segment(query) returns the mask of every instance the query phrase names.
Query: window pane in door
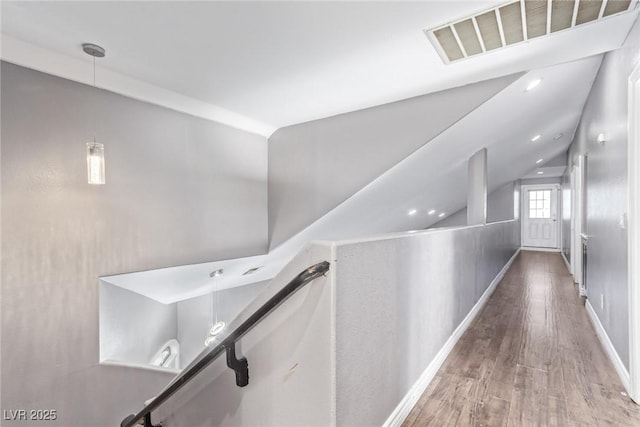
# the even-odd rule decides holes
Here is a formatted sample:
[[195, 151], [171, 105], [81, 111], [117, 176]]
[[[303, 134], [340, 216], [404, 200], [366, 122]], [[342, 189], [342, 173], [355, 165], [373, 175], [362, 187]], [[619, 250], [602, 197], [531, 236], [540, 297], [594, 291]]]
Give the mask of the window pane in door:
[[550, 219], [550, 212], [551, 190], [529, 190], [529, 218], [536, 219]]

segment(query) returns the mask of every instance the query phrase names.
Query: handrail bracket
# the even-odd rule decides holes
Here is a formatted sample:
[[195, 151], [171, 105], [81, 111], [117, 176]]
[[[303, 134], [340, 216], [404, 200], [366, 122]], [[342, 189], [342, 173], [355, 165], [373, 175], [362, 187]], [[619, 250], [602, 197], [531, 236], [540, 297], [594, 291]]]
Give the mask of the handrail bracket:
[[237, 359], [236, 355], [236, 351], [235, 347], [237, 343], [233, 342], [225, 346], [226, 352], [226, 356], [227, 366], [231, 369], [235, 371], [236, 379], [236, 385], [240, 387], [245, 387], [249, 382], [248, 362], [246, 358]]
[[151, 417], [151, 413], [147, 413], [144, 418], [144, 422], [143, 426], [146, 427], [162, 427], [162, 423], [158, 424], [152, 424]]

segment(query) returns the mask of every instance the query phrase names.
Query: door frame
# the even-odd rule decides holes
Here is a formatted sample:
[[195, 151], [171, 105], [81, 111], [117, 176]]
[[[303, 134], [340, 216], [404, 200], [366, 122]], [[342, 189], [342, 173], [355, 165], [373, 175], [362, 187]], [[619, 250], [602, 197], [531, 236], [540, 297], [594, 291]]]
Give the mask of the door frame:
[[635, 402], [640, 403], [640, 259], [640, 127], [640, 65], [639, 63], [629, 77], [628, 86], [628, 129], [629, 133], [628, 146], [628, 184], [629, 188], [628, 199], [628, 252], [629, 326], [629, 340], [630, 396]]
[[582, 236], [584, 231], [584, 223], [583, 212], [584, 214], [585, 189], [584, 185], [585, 179], [585, 167], [586, 157], [583, 155], [578, 155], [572, 165], [570, 174], [571, 178], [571, 258], [570, 264], [574, 282], [578, 284], [578, 288], [580, 296], [586, 296], [586, 292], [583, 282]]
[[525, 208], [526, 206], [527, 190], [534, 189], [542, 189], [542, 190], [551, 188], [556, 190], [556, 248], [537, 248], [541, 250], [560, 251], [561, 249], [562, 236], [561, 215], [562, 211], [561, 196], [561, 183], [549, 183], [547, 184], [527, 184], [521, 185], [521, 197], [520, 211], [521, 233], [521, 247], [527, 247], [524, 243], [525, 223], [527, 215]]

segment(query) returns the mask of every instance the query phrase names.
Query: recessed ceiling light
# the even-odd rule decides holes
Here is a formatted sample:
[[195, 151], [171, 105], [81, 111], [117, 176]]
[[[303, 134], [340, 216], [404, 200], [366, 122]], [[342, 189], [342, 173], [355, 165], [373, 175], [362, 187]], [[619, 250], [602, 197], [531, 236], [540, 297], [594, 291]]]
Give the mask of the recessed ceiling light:
[[541, 137], [541, 135], [539, 134], [535, 135], [531, 140], [533, 142], [534, 142], [540, 139]]
[[563, 133], [560, 133], [554, 136], [554, 140], [559, 140], [561, 137], [562, 139]]
[[537, 174], [540, 175], [544, 174], [544, 171], [537, 171]]
[[432, 209], [428, 211], [428, 215], [432, 215], [436, 212], [435, 209]]
[[526, 90], [527, 92], [532, 90], [538, 86], [541, 83], [542, 79], [542, 78], [538, 78], [536, 79], [531, 81], [526, 88]]
[[536, 164], [538, 164], [542, 162], [543, 161], [542, 157], [540, 160], [539, 158], [536, 162]]
[[443, 212], [439, 214], [438, 217], [444, 217], [445, 215], [445, 213]]
[[417, 213], [417, 209], [412, 209], [407, 213], [410, 215], [415, 215]]
[[214, 277], [218, 277], [220, 276], [224, 273], [224, 269], [221, 268], [221, 269], [216, 270], [210, 273], [209, 275], [212, 279]]

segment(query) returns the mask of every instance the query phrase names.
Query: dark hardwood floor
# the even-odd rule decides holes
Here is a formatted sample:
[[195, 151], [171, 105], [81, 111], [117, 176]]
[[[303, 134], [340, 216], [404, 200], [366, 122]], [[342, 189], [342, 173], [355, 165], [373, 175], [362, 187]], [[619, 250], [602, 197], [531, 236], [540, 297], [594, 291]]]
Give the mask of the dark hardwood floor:
[[484, 308], [454, 348], [402, 426], [640, 426], [640, 408], [627, 397], [618, 377], [600, 344], [564, 262], [559, 254], [523, 251], [514, 262]]

